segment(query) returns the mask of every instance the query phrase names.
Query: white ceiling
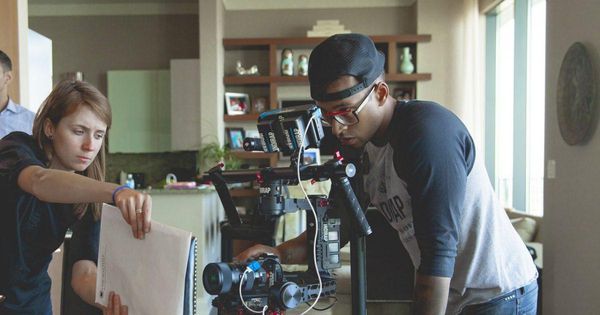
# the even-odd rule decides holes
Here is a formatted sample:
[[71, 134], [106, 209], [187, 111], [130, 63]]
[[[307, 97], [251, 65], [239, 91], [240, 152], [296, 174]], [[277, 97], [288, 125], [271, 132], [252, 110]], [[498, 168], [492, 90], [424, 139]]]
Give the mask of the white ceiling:
[[[323, 8], [349, 8], [372, 7], [387, 7], [410, 6], [417, 0], [372, 0], [368, 1], [362, 0], [223, 0], [224, 5], [227, 10], [244, 10], [267, 9], [300, 9]], [[29, 5], [100, 5], [123, 4], [135, 5], [146, 4], [159, 4], [164, 5], [175, 4], [188, 4], [192, 3], [197, 4], [199, 0], [28, 0]]]

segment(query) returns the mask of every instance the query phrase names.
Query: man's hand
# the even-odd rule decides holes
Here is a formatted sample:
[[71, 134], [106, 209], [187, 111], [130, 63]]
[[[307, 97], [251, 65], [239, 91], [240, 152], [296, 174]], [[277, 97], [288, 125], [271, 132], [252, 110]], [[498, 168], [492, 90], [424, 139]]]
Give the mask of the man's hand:
[[244, 251], [234, 258], [238, 260], [238, 261], [243, 262], [250, 258], [254, 258], [264, 253], [271, 253], [279, 257], [281, 264], [294, 264], [305, 263], [307, 258], [307, 253], [306, 242], [307, 244], [306, 232], [304, 232], [295, 238], [287, 241], [281, 244], [276, 247], [272, 247], [264, 245], [256, 245]]
[[444, 314], [447, 306], [450, 283], [451, 278], [445, 277], [428, 276], [419, 274], [417, 272], [415, 284], [415, 310], [414, 314], [421, 315], [440, 315]]
[[121, 305], [121, 300], [119, 295], [111, 291], [109, 295], [109, 297], [108, 304], [106, 308], [103, 308], [103, 315], [127, 315], [128, 313], [128, 309], [126, 305]]
[[241, 262], [245, 262], [246, 260], [251, 258], [255, 258], [264, 253], [271, 253], [277, 256], [281, 259], [281, 254], [279, 250], [277, 248], [264, 245], [260, 244], [251, 247], [247, 249], [238, 255], [233, 259]]

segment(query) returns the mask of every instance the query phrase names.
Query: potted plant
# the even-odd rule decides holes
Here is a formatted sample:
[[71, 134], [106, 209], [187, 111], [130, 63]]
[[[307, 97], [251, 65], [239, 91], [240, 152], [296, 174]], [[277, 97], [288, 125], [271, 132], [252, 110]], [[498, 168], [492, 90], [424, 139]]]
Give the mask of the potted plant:
[[220, 163], [224, 163], [226, 169], [232, 170], [235, 169], [239, 169], [241, 165], [241, 161], [235, 156], [231, 152], [230, 148], [225, 145], [221, 145], [215, 142], [211, 142], [203, 145], [202, 146], [199, 153], [202, 166], [206, 168], [210, 168]]

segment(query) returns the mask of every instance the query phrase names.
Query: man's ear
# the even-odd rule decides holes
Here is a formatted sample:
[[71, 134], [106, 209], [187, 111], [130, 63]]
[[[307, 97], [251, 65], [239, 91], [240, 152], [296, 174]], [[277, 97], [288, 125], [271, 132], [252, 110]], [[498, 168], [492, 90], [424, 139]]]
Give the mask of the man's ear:
[[8, 71], [4, 74], [8, 77], [7, 78], [6, 84], [8, 84], [12, 81], [13, 77], [13, 75], [12, 71]]
[[55, 130], [55, 126], [54, 125], [49, 118], [46, 118], [44, 122], [44, 133], [48, 139], [52, 139], [54, 135]]
[[375, 93], [380, 106], [384, 105], [389, 95], [389, 87], [386, 82], [381, 81], [378, 85], [377, 85]]

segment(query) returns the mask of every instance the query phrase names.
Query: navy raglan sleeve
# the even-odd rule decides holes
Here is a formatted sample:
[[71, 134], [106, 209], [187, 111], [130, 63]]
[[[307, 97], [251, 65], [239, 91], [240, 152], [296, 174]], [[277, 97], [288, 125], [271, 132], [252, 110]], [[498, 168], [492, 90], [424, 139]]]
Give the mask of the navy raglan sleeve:
[[407, 187], [412, 203], [415, 233], [421, 253], [421, 260], [418, 272], [425, 275], [445, 277], [452, 277], [457, 249], [461, 216], [465, 197], [467, 177], [472, 167], [475, 155], [473, 142], [466, 128], [454, 114], [436, 104], [424, 102], [411, 119], [411, 125], [407, 129], [404, 151], [399, 154], [400, 158], [396, 160], [403, 171], [407, 182]]
[[73, 233], [71, 241], [71, 249], [74, 257], [73, 261], [75, 262], [81, 260], [89, 260], [97, 263], [98, 257], [100, 226], [100, 220], [94, 220], [91, 209], [88, 210], [82, 219], [75, 224], [72, 229]]
[[22, 132], [13, 132], [0, 140], [0, 185], [5, 186], [0, 189], [14, 189], [17, 185], [18, 176], [23, 169], [29, 166], [35, 165], [44, 167], [45, 166], [38, 152], [36, 152], [34, 141], [30, 135]]

